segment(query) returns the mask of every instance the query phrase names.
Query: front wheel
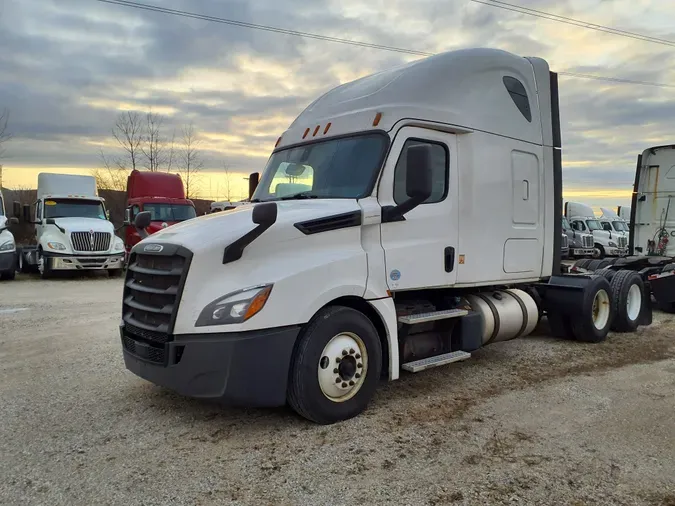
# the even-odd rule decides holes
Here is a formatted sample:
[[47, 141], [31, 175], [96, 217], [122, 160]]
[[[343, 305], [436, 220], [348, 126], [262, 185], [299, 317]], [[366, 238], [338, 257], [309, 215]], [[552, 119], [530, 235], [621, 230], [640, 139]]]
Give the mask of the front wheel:
[[595, 247], [594, 254], [593, 253], [593, 258], [598, 259], [604, 259], [605, 257], [605, 251], [604, 247], [600, 244], [595, 243]]
[[299, 415], [320, 424], [330, 424], [351, 418], [365, 410], [373, 395], [380, 377], [382, 365], [382, 355], [380, 339], [372, 322], [361, 312], [343, 306], [332, 306], [320, 310], [307, 325], [297, 343], [291, 365], [288, 392], [288, 402]]
[[48, 258], [44, 257], [41, 250], [38, 253], [37, 266], [39, 274], [42, 279], [50, 279], [53, 274], [51, 267], [50, 267]]

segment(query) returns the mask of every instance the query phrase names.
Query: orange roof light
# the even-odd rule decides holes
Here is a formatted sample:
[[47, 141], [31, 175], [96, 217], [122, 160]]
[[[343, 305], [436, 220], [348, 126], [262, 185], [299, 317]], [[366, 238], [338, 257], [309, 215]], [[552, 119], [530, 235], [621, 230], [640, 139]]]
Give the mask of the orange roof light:
[[314, 130], [313, 135], [313, 136], [317, 136], [316, 135], [318, 132], [320, 128], [320, 125], [317, 125]]
[[331, 126], [331, 125], [330, 121], [326, 126], [323, 133], [325, 135], [327, 133]]
[[281, 135], [276, 142], [275, 147], [276, 148], [279, 144], [282, 138]]
[[377, 113], [376, 113], [372, 126], [377, 127], [381, 119], [383, 113], [379, 112]]
[[305, 131], [302, 137], [304, 140], [309, 133], [310, 129], [308, 126]]

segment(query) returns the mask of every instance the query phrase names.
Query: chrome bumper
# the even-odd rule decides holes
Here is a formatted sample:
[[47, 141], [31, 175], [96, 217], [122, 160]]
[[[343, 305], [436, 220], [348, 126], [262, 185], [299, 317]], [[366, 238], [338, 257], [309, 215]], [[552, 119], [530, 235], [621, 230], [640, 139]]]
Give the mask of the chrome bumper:
[[92, 256], [53, 256], [48, 259], [51, 270], [111, 270], [123, 268], [124, 253], [114, 254], [116, 255]]

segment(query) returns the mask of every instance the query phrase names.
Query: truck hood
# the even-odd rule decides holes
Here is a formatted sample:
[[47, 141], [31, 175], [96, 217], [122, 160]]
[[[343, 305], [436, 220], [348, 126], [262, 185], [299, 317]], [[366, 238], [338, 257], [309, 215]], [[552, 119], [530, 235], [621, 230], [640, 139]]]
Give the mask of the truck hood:
[[[137, 252], [144, 244], [162, 242], [180, 245], [194, 252], [218, 248], [224, 248], [257, 226], [252, 220], [253, 205], [247, 205], [228, 211], [201, 216], [170, 226], [151, 235], [140, 242], [135, 248]], [[277, 222], [246, 248], [258, 250], [282, 242], [307, 237], [293, 225], [297, 223], [319, 218], [356, 211], [362, 212], [356, 199], [319, 199], [315, 200], [277, 201]]]
[[55, 221], [59, 226], [66, 230], [66, 233], [75, 232], [87, 232], [91, 231], [98, 232], [106, 232], [113, 233], [114, 228], [111, 222], [107, 220], [88, 218], [66, 217], [62, 218], [56, 218]]

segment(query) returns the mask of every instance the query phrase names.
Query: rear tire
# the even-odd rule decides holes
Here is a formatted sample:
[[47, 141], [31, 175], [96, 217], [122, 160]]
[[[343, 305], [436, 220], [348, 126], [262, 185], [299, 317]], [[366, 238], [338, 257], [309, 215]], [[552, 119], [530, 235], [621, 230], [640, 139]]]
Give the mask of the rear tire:
[[602, 276], [592, 276], [589, 284], [585, 286], [582, 297], [581, 313], [572, 320], [572, 327], [576, 340], [583, 342], [596, 343], [603, 341], [606, 337], [610, 330], [613, 319], [613, 300], [611, 287], [609, 281]]
[[629, 270], [619, 270], [611, 281], [611, 286], [613, 297], [614, 320], [611, 328], [615, 331], [622, 332], [631, 332], [637, 330], [642, 304], [642, 300], [644, 292], [644, 283], [641, 277], [637, 272]]
[[591, 259], [590, 259], [584, 258], [586, 259], [582, 259], [575, 263], [575, 266], [581, 268], [587, 268], [588, 264], [593, 260]]
[[617, 271], [612, 270], [607, 268], [603, 268], [595, 272], [596, 275], [602, 276], [606, 279], [611, 282], [611, 281], [614, 277], [615, 276]]
[[602, 260], [596, 259], [590, 261], [586, 268], [588, 270], [593, 271], [597, 270], [602, 262]]
[[[297, 343], [291, 363], [287, 401], [300, 416], [319, 424], [330, 424], [354, 417], [364, 411], [373, 396], [381, 374], [382, 356], [380, 338], [372, 322], [361, 312], [343, 306], [332, 306], [320, 310], [307, 325]], [[365, 375], [359, 375], [358, 371], [365, 371]]]

